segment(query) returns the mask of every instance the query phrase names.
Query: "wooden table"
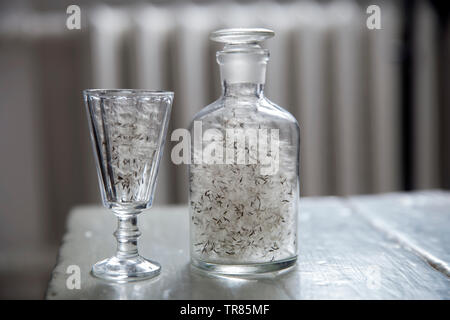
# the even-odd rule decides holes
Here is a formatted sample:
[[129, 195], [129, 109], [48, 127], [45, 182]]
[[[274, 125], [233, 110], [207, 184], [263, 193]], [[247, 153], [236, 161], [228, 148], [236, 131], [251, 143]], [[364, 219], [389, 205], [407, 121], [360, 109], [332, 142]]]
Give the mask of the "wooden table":
[[[96, 279], [89, 274], [91, 266], [97, 261], [114, 254], [115, 240], [112, 234], [115, 228], [115, 216], [101, 207], [77, 207], [72, 211], [68, 220], [68, 228], [61, 247], [58, 262], [52, 274], [47, 293], [47, 299], [450, 299], [450, 193], [442, 191], [425, 191], [413, 193], [396, 193], [370, 196], [302, 198], [299, 216], [299, 259], [296, 267], [289, 272], [278, 275], [270, 274], [260, 277], [225, 277], [208, 275], [193, 269], [189, 263], [188, 208], [183, 206], [154, 208], [140, 217], [140, 227], [143, 235], [140, 241], [140, 250], [143, 256], [157, 260], [163, 267], [161, 275], [154, 279], [136, 283], [115, 284]], [[73, 271], [74, 266], [78, 266], [80, 271], [80, 289], [67, 287], [67, 280]]]

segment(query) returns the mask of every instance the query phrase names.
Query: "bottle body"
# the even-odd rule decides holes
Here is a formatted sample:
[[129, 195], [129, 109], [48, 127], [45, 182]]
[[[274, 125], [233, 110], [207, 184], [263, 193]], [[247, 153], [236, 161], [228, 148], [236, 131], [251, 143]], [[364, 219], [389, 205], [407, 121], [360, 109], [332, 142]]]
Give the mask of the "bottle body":
[[191, 258], [194, 265], [204, 269], [229, 274], [239, 274], [265, 272], [283, 269], [294, 264], [297, 256], [297, 221], [299, 194], [299, 128], [296, 119], [286, 111], [272, 103], [264, 97], [261, 84], [248, 83], [228, 84], [224, 83], [224, 96], [197, 114], [192, 123], [191, 130], [191, 162], [189, 170], [190, 193], [189, 197], [190, 215]]
[[257, 44], [273, 36], [273, 31], [265, 29], [227, 29], [213, 32], [211, 40], [225, 43], [224, 49], [217, 54], [223, 88], [222, 96], [215, 102], [203, 109], [194, 117], [191, 127], [191, 162], [189, 167], [190, 247], [192, 264], [202, 269], [223, 274], [247, 274], [278, 271], [294, 265], [297, 257], [297, 222], [299, 195], [299, 126], [294, 117], [286, 111], [268, 100], [264, 95], [265, 72], [270, 53]]

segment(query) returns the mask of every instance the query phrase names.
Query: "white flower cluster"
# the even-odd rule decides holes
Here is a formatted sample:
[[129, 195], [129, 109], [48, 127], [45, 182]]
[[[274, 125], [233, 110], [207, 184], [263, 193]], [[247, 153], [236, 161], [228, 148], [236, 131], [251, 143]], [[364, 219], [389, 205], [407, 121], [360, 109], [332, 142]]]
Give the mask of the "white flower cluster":
[[[298, 181], [296, 163], [292, 157], [295, 152], [295, 147], [284, 141], [280, 141], [279, 152], [280, 170], [274, 175], [261, 175], [261, 165], [259, 161], [255, 164], [191, 164], [190, 170], [191, 251], [194, 258], [212, 263], [235, 264], [262, 263], [290, 258], [296, 255], [297, 242], [296, 227], [296, 219], [298, 204]], [[242, 118], [238, 121], [234, 118], [225, 122], [229, 126], [243, 128]], [[226, 152], [235, 151], [225, 147]], [[250, 150], [246, 148], [247, 156]]]
[[154, 103], [143, 101], [133, 103], [127, 99], [111, 101], [105, 101], [102, 111], [99, 107], [96, 115], [98, 128], [101, 135], [102, 147], [101, 159], [103, 163], [102, 174], [107, 178], [105, 187], [108, 201], [118, 203], [145, 202], [149, 201], [154, 172], [153, 162], [157, 153], [159, 136], [163, 116]]

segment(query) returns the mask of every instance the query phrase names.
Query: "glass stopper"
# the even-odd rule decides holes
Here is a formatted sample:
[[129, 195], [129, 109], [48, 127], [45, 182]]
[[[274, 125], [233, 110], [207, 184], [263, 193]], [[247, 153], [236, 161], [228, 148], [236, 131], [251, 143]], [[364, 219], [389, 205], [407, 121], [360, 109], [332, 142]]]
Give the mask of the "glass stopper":
[[233, 28], [229, 29], [223, 29], [212, 32], [209, 38], [214, 41], [229, 44], [256, 44], [260, 42], [268, 39], [274, 36], [275, 34], [273, 30], [262, 28]]

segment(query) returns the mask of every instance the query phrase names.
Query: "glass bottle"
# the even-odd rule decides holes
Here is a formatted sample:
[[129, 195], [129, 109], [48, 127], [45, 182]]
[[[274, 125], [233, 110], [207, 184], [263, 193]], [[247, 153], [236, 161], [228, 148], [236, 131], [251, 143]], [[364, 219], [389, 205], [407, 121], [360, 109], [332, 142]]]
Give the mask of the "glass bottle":
[[273, 36], [274, 32], [267, 29], [224, 29], [212, 33], [211, 40], [225, 43], [224, 49], [216, 54], [220, 70], [223, 92], [220, 98], [196, 114], [191, 125], [191, 162], [189, 169], [190, 243], [192, 265], [202, 269], [223, 274], [248, 274], [278, 271], [294, 265], [297, 258], [297, 221], [299, 194], [299, 127], [295, 118], [288, 112], [267, 99], [264, 95], [265, 74], [269, 53], [258, 43]]

